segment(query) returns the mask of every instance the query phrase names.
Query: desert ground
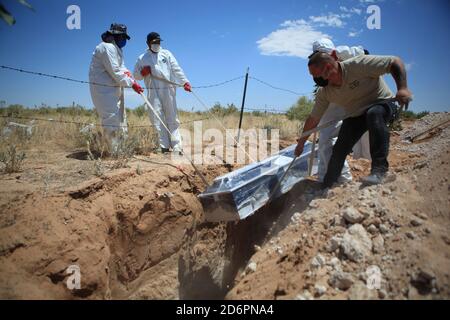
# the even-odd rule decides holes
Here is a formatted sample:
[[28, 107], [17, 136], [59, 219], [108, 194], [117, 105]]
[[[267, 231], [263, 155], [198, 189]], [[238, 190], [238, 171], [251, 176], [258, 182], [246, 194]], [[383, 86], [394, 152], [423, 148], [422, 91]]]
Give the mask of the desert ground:
[[[421, 119], [402, 122], [402, 129], [392, 131], [389, 160], [392, 179], [380, 186], [362, 187], [359, 178], [369, 173], [370, 162], [349, 158], [354, 178], [352, 182], [323, 191], [315, 180], [302, 181], [292, 190], [243, 221], [223, 223], [206, 223], [197, 195], [205, 190], [202, 181], [189, 165], [174, 166], [168, 157], [154, 152], [155, 136], [151, 129], [143, 127], [130, 130], [138, 145], [133, 146], [133, 152], [116, 158], [100, 157], [86, 146], [87, 140], [94, 149], [95, 139], [78, 134], [83, 126], [71, 123], [55, 125], [52, 121], [38, 121], [31, 136], [23, 137], [24, 133], [15, 133], [7, 139], [2, 137], [2, 149], [24, 153], [25, 158], [15, 172], [6, 172], [4, 162], [0, 176], [0, 298], [5, 299], [400, 299], [450, 299], [450, 127], [438, 127], [411, 141], [412, 137], [450, 118], [450, 113], [431, 113]], [[280, 149], [294, 143], [301, 123], [287, 120], [280, 114], [247, 117], [243, 128], [254, 127], [280, 129]], [[199, 167], [210, 183], [216, 177], [235, 169], [241, 165], [223, 163]], [[67, 267], [78, 265], [81, 272], [81, 289], [67, 288]], [[367, 288], [368, 270], [374, 267], [380, 271], [380, 285], [374, 289]], [[185, 128], [192, 129], [192, 120], [203, 115], [182, 114]], [[130, 117], [130, 125], [148, 124], [146, 117]], [[236, 126], [237, 116], [223, 117], [225, 126]], [[207, 119], [203, 128], [218, 126], [213, 119]], [[72, 116], [71, 120], [90, 121], [87, 116]], [[2, 119], [0, 130], [8, 124]]]

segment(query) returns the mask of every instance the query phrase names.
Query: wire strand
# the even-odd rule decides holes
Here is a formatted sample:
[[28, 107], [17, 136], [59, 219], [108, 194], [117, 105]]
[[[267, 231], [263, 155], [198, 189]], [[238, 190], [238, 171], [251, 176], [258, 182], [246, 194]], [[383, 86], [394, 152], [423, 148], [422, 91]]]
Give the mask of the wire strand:
[[[108, 127], [119, 128], [123, 127], [132, 128], [141, 128], [154, 127], [154, 124], [144, 125], [109, 125], [105, 124], [103, 125], [98, 123], [82, 122], [73, 121], [65, 120], [57, 120], [49, 118], [24, 117], [25, 116], [16, 116], [0, 115], [0, 118], [7, 118], [14, 119], [29, 120], [42, 121], [58, 123], [85, 125], [85, 126], [92, 125], [102, 127]], [[210, 119], [209, 117], [205, 117], [203, 118], [195, 119], [183, 122], [180, 122], [181, 125], [191, 123], [197, 121], [201, 121]]]
[[245, 145], [243, 148], [241, 145], [236, 139], [235, 137], [231, 135], [223, 124], [214, 114], [200, 98], [194, 91], [191, 91], [191, 92], [198, 101], [203, 105], [207, 112], [215, 118], [220, 124], [224, 130], [226, 135], [227, 133], [233, 140], [235, 144], [235, 146], [239, 147], [249, 158], [251, 161], [255, 162], [257, 161], [253, 159], [247, 151], [246, 152]]
[[312, 94], [314, 92], [303, 93], [299, 93], [291, 90], [278, 87], [275, 86], [265, 81], [264, 81], [252, 76], [249, 76], [249, 78], [261, 83], [276, 90], [287, 92], [298, 96], [308, 96]]
[[245, 107], [244, 110], [244, 111], [248, 110], [248, 111], [265, 112], [280, 114], [285, 114], [288, 112], [286, 111], [274, 109], [270, 109], [254, 108], [249, 108]]
[[[84, 84], [90, 84], [98, 86], [111, 87], [117, 88], [119, 87], [128, 88], [132, 88], [129, 86], [113, 85], [94, 82], [82, 80], [56, 75], [45, 73], [32, 71], [3, 65], [0, 65], [0, 68], [7, 70], [16, 71], [22, 73], [30, 74], [57, 79], [69, 81]], [[210, 88], [224, 85], [226, 84], [244, 78], [244, 76], [239, 76], [225, 81], [213, 84], [208, 85], [196, 86], [191, 87], [197, 89]], [[156, 87], [150, 86], [145, 89], [166, 89], [170, 86], [165, 87]]]

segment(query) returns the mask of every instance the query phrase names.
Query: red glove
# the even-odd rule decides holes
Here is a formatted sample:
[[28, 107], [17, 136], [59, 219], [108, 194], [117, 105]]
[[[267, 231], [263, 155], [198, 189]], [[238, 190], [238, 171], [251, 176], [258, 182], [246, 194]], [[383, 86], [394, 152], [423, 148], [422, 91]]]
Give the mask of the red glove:
[[191, 92], [192, 88], [189, 82], [186, 82], [184, 85], [184, 90], [190, 92]]
[[127, 71], [124, 72], [124, 74], [131, 78], [132, 78], [132, 76], [131, 72], [127, 70]]
[[137, 93], [140, 94], [144, 92], [143, 88], [136, 82], [134, 82], [132, 86], [133, 90]]
[[143, 77], [148, 76], [146, 75], [151, 75], [151, 67], [149, 66], [144, 66], [141, 70], [141, 72], [140, 72]]

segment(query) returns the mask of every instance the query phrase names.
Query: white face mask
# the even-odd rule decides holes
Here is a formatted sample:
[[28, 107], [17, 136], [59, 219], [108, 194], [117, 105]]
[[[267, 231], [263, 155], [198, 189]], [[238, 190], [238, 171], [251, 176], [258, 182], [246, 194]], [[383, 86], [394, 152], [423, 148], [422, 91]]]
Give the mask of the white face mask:
[[151, 44], [151, 47], [150, 47], [153, 52], [157, 53], [159, 52], [161, 48], [160, 44]]

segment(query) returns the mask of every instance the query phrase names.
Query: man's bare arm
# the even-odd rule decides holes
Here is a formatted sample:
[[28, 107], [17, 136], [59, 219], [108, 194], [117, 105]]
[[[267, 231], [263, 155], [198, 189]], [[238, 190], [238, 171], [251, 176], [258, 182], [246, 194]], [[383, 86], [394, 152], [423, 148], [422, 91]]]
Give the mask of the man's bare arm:
[[[304, 126], [302, 133], [310, 130], [316, 128], [319, 123], [320, 119], [321, 118], [315, 118], [310, 115], [306, 120]], [[310, 135], [297, 139], [298, 143], [297, 146], [295, 150], [295, 154], [296, 156], [300, 156], [302, 154], [305, 142], [306, 142], [309, 136]]]
[[403, 89], [407, 88], [407, 79], [406, 70], [405, 66], [403, 62], [400, 58], [396, 57], [394, 61], [392, 63], [390, 68], [390, 72], [395, 81], [397, 86], [397, 90]]
[[400, 58], [396, 57], [392, 63], [390, 68], [390, 72], [392, 76], [396, 83], [397, 88], [397, 92], [396, 97], [401, 105], [405, 105], [405, 109], [407, 109], [409, 103], [412, 98], [412, 93], [408, 90], [406, 70], [403, 62]]

